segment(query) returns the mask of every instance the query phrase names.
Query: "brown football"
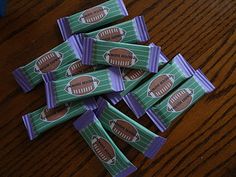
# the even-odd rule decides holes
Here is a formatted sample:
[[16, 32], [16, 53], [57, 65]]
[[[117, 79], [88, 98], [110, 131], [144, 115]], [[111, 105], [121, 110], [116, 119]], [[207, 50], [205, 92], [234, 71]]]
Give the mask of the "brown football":
[[45, 121], [50, 122], [55, 121], [65, 116], [69, 110], [70, 106], [69, 108], [69, 105], [62, 105], [60, 106], [52, 109], [48, 109], [46, 106], [41, 113], [41, 119]]
[[108, 51], [104, 54], [104, 58], [107, 63], [114, 66], [121, 67], [130, 67], [134, 65], [137, 61], [137, 58], [133, 52], [125, 48], [114, 48]]
[[73, 79], [66, 85], [65, 90], [67, 92], [70, 94], [78, 96], [82, 96], [90, 93], [94, 91], [98, 86], [100, 82], [98, 79], [92, 76], [86, 75], [82, 75], [84, 76], [79, 76]]
[[63, 57], [64, 56], [61, 53], [57, 52], [50, 51], [52, 52], [49, 52], [40, 57], [36, 60], [34, 71], [37, 73], [43, 74], [44, 73], [50, 72], [56, 70], [60, 65], [62, 61]]
[[123, 79], [128, 81], [135, 80], [136, 80], [142, 77], [145, 73], [145, 72], [144, 70], [134, 69], [123, 69], [122, 73]]
[[94, 66], [84, 65], [82, 63], [80, 59], [79, 61], [73, 62], [68, 68], [66, 72], [66, 77], [70, 77], [78, 74], [85, 73], [89, 72], [94, 71], [95, 67]]
[[162, 74], [164, 75], [160, 75], [154, 79], [153, 79], [149, 85], [148, 90], [148, 96], [149, 96], [153, 98], [159, 98], [165, 95], [170, 91], [174, 84], [175, 78], [175, 76], [171, 74]]
[[97, 23], [99, 22], [107, 16], [109, 12], [109, 8], [101, 6], [97, 6], [86, 10], [80, 15], [79, 20], [79, 21], [85, 24], [90, 24]]
[[109, 123], [110, 127], [114, 134], [115, 134], [122, 139], [129, 142], [136, 142], [140, 140], [140, 138], [139, 134], [137, 130], [133, 125], [126, 121], [119, 119], [115, 119], [117, 120], [113, 120], [109, 121]]
[[112, 28], [108, 28], [101, 31], [97, 34], [96, 38], [100, 40], [110, 41], [117, 42], [121, 42], [124, 38], [126, 34], [126, 33], [123, 29], [116, 27], [110, 27]]
[[92, 139], [91, 140], [92, 144], [92, 148], [95, 153], [99, 158], [102, 161], [110, 165], [113, 164], [115, 164], [116, 160], [116, 155], [114, 150], [111, 144], [105, 139], [97, 135], [93, 135]]
[[171, 95], [167, 104], [167, 111], [172, 112], [179, 112], [185, 110], [192, 102], [193, 98], [194, 90], [188, 88], [184, 88], [184, 89], [177, 90], [176, 92]]

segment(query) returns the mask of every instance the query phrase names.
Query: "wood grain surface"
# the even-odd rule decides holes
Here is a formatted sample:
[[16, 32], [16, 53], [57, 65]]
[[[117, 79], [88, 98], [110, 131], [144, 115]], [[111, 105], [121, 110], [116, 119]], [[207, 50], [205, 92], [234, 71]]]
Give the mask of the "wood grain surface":
[[[176, 121], [167, 132], [161, 134], [145, 116], [138, 121], [156, 133], [162, 135], [168, 139], [165, 145], [153, 160], [148, 159], [127, 144], [112, 136], [114, 140], [127, 157], [139, 168], [132, 176], [150, 177], [155, 176], [181, 177], [186, 176], [210, 176], [215, 177], [220, 176], [231, 177], [236, 176], [236, 49], [236, 0], [125, 0], [130, 16], [122, 21], [133, 18], [138, 15], [144, 15], [151, 35], [151, 41], [161, 46], [164, 53], [170, 58], [174, 57], [177, 53], [181, 53], [196, 69], [200, 67], [217, 88], [214, 92], [204, 97], [190, 110]], [[16, 68], [29, 62], [36, 57], [62, 42], [56, 22], [57, 18], [69, 15], [103, 2], [103, 0], [14, 0], [8, 0], [7, 16], [0, 19], [0, 104], [1, 121], [0, 126], [0, 176], [7, 177], [50, 176], [104, 177], [109, 175], [105, 169], [85, 142], [72, 126], [72, 120], [45, 133], [34, 141], [29, 141], [26, 131], [21, 120], [21, 116], [38, 108], [45, 103], [45, 96], [43, 84], [28, 94], [23, 93], [16, 83], [11, 73]], [[134, 119], [132, 112], [122, 103], [117, 106]]]

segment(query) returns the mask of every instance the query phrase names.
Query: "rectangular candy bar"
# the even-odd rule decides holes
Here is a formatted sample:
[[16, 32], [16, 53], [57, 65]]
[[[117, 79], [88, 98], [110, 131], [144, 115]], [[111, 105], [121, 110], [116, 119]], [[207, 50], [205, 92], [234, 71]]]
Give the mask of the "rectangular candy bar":
[[49, 109], [45, 106], [35, 111], [22, 116], [23, 121], [28, 133], [30, 140], [34, 139], [42, 133], [53, 127], [57, 125], [65, 122], [73, 118], [74, 117], [79, 115], [83, 113], [87, 110], [93, 110], [97, 108], [97, 106], [96, 102], [94, 98], [90, 98], [86, 100], [69, 103], [62, 105], [53, 109]]
[[96, 110], [96, 114], [99, 120], [105, 129], [109, 131], [132, 146], [139, 151], [143, 153], [146, 157], [153, 158], [154, 158], [157, 153], [163, 145], [165, 143], [166, 139], [162, 137], [155, 134], [143, 126], [124, 114], [110, 104], [104, 99], [101, 96], [98, 100], [98, 109]]
[[[123, 68], [122, 71], [122, 76], [124, 81], [125, 89], [124, 91], [117, 93], [119, 92], [115, 92], [107, 94], [106, 97], [110, 100], [113, 105], [115, 105], [123, 99], [125, 95], [126, 95], [130, 92], [140, 83], [148, 76], [151, 74], [142, 70], [133, 69]], [[160, 57], [158, 66], [156, 67], [162, 68], [168, 61], [167, 57], [164, 55], [162, 51], [160, 53]]]
[[74, 122], [74, 126], [79, 132], [100, 161], [101, 161], [104, 166], [113, 177], [126, 177], [138, 169], [125, 157], [125, 156], [116, 145], [104, 129], [94, 113], [91, 111], [87, 111], [87, 112], [80, 117], [79, 117], [77, 121]]
[[123, 0], [111, 0], [96, 6], [83, 11], [70, 16], [61, 18], [57, 20], [58, 25], [60, 29], [62, 36], [64, 40], [68, 39], [72, 34], [91, 31], [92, 30], [106, 24], [113, 22], [126, 16], [128, 16], [128, 13], [125, 6], [123, 2]]
[[77, 35], [75, 35], [71, 37], [66, 41], [54, 48], [28, 64], [24, 66], [20, 67], [14, 71], [13, 70], [13, 74], [18, 84], [20, 85], [24, 92], [28, 92], [30, 91], [41, 82], [42, 82], [42, 74], [44, 74], [48, 72], [54, 71], [76, 60], [81, 58], [82, 53], [81, 48], [81, 36]]
[[148, 41], [150, 37], [149, 36], [146, 24], [143, 16], [138, 16], [133, 19], [116, 25], [106, 28], [98, 30], [93, 32], [83, 34], [87, 37], [94, 38], [100, 40], [117, 42], [130, 43], [135, 43], [144, 42]]
[[55, 81], [50, 81], [45, 83], [47, 102], [48, 108], [53, 108], [59, 105], [64, 103], [82, 99], [85, 98], [102, 94], [104, 94], [115, 91], [121, 91], [124, 89], [124, 85], [119, 68], [111, 67], [110, 68], [97, 71], [84, 74], [80, 74], [72, 77]]
[[193, 77], [189, 79], [183, 84], [170, 94], [164, 99], [160, 102], [155, 105], [151, 108], [146, 111], [146, 112], [150, 118], [159, 129], [163, 132], [167, 129], [174, 120], [189, 108], [194, 105], [197, 101], [207, 93], [208, 93], [212, 92], [215, 88], [214, 86], [206, 77], [201, 71], [202, 70], [197, 70], [193, 76]]
[[61, 79], [63, 79], [74, 76], [80, 74], [96, 71], [105, 67], [101, 66], [93, 66], [83, 65], [81, 62], [81, 60], [77, 60], [77, 61], [71, 63], [55, 71], [44, 74], [42, 76], [45, 82], [54, 81]]
[[160, 47], [156, 46], [157, 45], [152, 44], [148, 46], [132, 44], [122, 43], [103, 41], [85, 37], [83, 41], [83, 50], [82, 63], [86, 65], [107, 65], [126, 68], [137, 69], [141, 69], [150, 72], [156, 73], [158, 69], [157, 67], [160, 54]]
[[173, 60], [167, 64], [156, 74], [143, 84], [125, 96], [124, 99], [127, 104], [137, 117], [138, 118], [145, 114], [145, 111], [156, 103], [164, 96], [187, 79], [191, 77], [193, 75], [194, 71], [194, 70], [180, 54], [176, 56], [175, 56]]

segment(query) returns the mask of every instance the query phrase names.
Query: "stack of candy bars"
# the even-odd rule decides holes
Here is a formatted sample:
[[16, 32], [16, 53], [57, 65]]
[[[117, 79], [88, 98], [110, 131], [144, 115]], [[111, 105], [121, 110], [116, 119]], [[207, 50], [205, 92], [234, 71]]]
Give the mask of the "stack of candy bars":
[[67, 17], [60, 18], [57, 22], [61, 32], [64, 42], [24, 66], [20, 67], [13, 72], [15, 79], [26, 93], [44, 81], [45, 86], [47, 105], [23, 116], [23, 121], [31, 140], [55, 126], [83, 114], [74, 122], [74, 126], [79, 132], [112, 176], [127, 176], [137, 169], [124, 155], [109, 136], [107, 131], [120, 138], [149, 158], [153, 158], [165, 143], [166, 139], [152, 132], [114, 107], [122, 99], [138, 118], [146, 114], [159, 130], [163, 132], [170, 126], [172, 122], [207, 93], [212, 92], [215, 88], [200, 70], [194, 70], [188, 62], [179, 53], [170, 62], [162, 52], [161, 48], [153, 43], [149, 45], [136, 45], [148, 41], [149, 37], [144, 18], [140, 16], [119, 24], [95, 31], [91, 31], [128, 15], [123, 0], [112, 0]]

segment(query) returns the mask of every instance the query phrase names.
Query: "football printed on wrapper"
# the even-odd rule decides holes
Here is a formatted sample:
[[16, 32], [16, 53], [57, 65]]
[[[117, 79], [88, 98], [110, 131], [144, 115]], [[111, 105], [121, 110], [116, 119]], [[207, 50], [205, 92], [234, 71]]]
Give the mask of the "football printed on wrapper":
[[86, 10], [80, 15], [79, 20], [81, 22], [85, 24], [91, 24], [100, 22], [101, 20], [107, 16], [109, 12], [109, 8], [102, 6], [96, 6], [98, 7], [94, 7]]
[[140, 140], [140, 138], [139, 134], [137, 130], [133, 125], [126, 121], [119, 119], [115, 119], [117, 120], [110, 120], [109, 123], [111, 129], [117, 136], [126, 141], [131, 142], [136, 142]]
[[100, 82], [96, 77], [91, 76], [87, 75], [82, 75], [84, 76], [79, 76], [73, 79], [66, 85], [65, 90], [67, 92], [70, 94], [78, 96], [83, 96], [92, 92], [97, 88]]
[[61, 53], [57, 52], [50, 51], [52, 52], [49, 52], [40, 57], [36, 60], [34, 71], [37, 73], [43, 74], [44, 73], [50, 72], [56, 70], [60, 65], [62, 61], [63, 57], [64, 56]]
[[123, 69], [122, 74], [123, 79], [127, 81], [137, 80], [138, 79], [142, 77], [145, 73], [145, 72], [144, 70], [134, 69]]
[[41, 119], [44, 121], [48, 122], [52, 122], [64, 117], [68, 112], [70, 108], [71, 107], [67, 104], [63, 105], [62, 105], [58, 107], [52, 109], [48, 109], [46, 106], [41, 113]]
[[110, 50], [106, 52], [105, 51], [104, 58], [105, 60], [108, 64], [119, 67], [130, 67], [134, 65], [138, 60], [135, 54], [131, 51], [125, 48], [114, 48]]
[[116, 27], [110, 27], [112, 28], [108, 28], [101, 31], [97, 34], [96, 38], [100, 40], [110, 41], [117, 42], [121, 42], [124, 38], [126, 34], [126, 30], [125, 32], [123, 29]]
[[184, 88], [184, 89], [177, 90], [176, 92], [171, 95], [168, 101], [167, 106], [167, 111], [170, 112], [179, 112], [185, 110], [192, 102], [193, 98], [194, 90], [188, 88]]
[[80, 59], [79, 61], [73, 62], [68, 68], [66, 72], [66, 77], [70, 77], [78, 74], [89, 72], [94, 71], [95, 67], [93, 66], [83, 65]]
[[95, 153], [99, 158], [102, 161], [110, 165], [111, 165], [115, 164], [116, 160], [116, 155], [114, 150], [111, 144], [105, 139], [97, 135], [93, 135], [91, 141], [92, 148]]
[[165, 95], [170, 91], [174, 84], [175, 80], [175, 76], [171, 74], [162, 74], [164, 75], [160, 75], [154, 79], [153, 79], [149, 85], [147, 93], [149, 97], [155, 98], [159, 98]]

